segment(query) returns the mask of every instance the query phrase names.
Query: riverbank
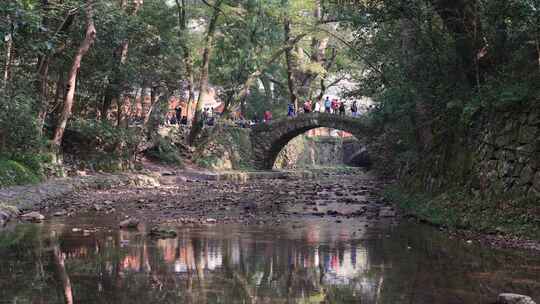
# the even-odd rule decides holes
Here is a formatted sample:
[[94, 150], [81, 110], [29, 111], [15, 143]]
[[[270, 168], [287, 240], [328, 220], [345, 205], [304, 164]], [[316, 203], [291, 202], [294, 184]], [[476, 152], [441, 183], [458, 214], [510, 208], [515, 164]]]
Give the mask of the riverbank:
[[490, 246], [501, 248], [511, 248], [540, 251], [540, 208], [535, 199], [530, 198], [517, 199], [513, 197], [507, 197], [501, 196], [495, 199], [484, 199], [464, 194], [458, 191], [450, 191], [437, 196], [416, 193], [414, 194], [408, 193], [398, 186], [394, 185], [386, 188], [383, 192], [383, 196], [396, 204], [406, 217], [412, 217], [422, 222], [444, 229], [448, 229], [450, 234], [457, 237], [473, 241], [477, 241]]
[[25, 211], [30, 211], [50, 200], [61, 200], [65, 197], [77, 192], [81, 192], [86, 191], [90, 192], [102, 189], [108, 189], [125, 186], [154, 187], [159, 185], [159, 180], [151, 174], [132, 173], [112, 174], [99, 173], [101, 174], [96, 174], [62, 178], [54, 178], [40, 183], [22, 186], [18, 186], [8, 187], [0, 189], [0, 226]]

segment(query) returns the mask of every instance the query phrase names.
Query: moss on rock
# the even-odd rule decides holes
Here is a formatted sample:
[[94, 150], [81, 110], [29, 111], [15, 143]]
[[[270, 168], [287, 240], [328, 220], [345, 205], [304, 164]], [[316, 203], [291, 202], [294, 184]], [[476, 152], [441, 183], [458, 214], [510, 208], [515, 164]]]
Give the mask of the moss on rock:
[[12, 160], [0, 159], [0, 187], [5, 187], [18, 185], [31, 184], [37, 183], [41, 180], [41, 176], [37, 173], [23, 164], [19, 162]]
[[204, 130], [206, 133], [203, 140], [197, 146], [195, 153], [194, 158], [199, 166], [210, 169], [219, 171], [224, 170], [252, 170], [253, 152], [250, 137], [250, 129], [245, 129], [227, 125], [221, 124], [213, 128]]

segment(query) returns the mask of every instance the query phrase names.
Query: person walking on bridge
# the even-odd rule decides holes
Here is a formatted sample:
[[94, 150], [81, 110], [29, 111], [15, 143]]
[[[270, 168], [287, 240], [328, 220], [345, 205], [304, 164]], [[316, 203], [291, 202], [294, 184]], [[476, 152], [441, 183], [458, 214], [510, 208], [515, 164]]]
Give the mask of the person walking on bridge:
[[267, 123], [272, 121], [272, 115], [271, 111], [268, 110], [264, 112], [264, 122]]
[[338, 113], [339, 105], [338, 99], [333, 99], [331, 103], [332, 112], [333, 114], [337, 114]]
[[288, 112], [287, 116], [290, 117], [294, 117], [295, 115], [295, 107], [293, 103], [289, 103], [288, 106]]
[[345, 106], [345, 104], [342, 100], [339, 104], [339, 114], [340, 116], [344, 116], [346, 111]]
[[321, 106], [319, 101], [316, 101], [314, 104], [314, 112], [321, 112]]
[[303, 106], [304, 112], [304, 113], [308, 114], [308, 113], [312, 112], [312, 105], [311, 100], [307, 99], [304, 104]]
[[180, 122], [182, 118], [182, 107], [179, 105], [178, 104], [175, 108], [175, 122], [179, 124], [180, 124]]
[[358, 113], [358, 109], [357, 102], [358, 101], [354, 100], [351, 106], [351, 111], [352, 117], [357, 117]]
[[325, 110], [326, 113], [331, 113], [331, 106], [332, 104], [328, 96], [327, 96], [324, 102]]

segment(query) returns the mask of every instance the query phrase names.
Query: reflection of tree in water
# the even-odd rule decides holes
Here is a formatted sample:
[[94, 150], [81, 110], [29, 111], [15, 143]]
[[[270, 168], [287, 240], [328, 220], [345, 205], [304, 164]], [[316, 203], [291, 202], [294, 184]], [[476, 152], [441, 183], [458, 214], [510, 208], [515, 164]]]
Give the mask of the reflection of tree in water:
[[53, 251], [53, 258], [56, 270], [56, 274], [58, 279], [61, 283], [62, 291], [63, 289], [64, 300], [66, 304], [73, 304], [73, 291], [71, 281], [69, 276], [66, 270], [65, 263], [66, 254], [62, 252], [59, 245], [57, 240], [55, 231], [51, 231], [51, 240]]
[[42, 239], [35, 236], [42, 234], [42, 226], [36, 225], [18, 225], [12, 231], [2, 230], [0, 233], [0, 299], [9, 303], [17, 302], [24, 303], [42, 303], [40, 299], [47, 298], [50, 303], [54, 303], [63, 302], [63, 295], [60, 290], [56, 293], [49, 286], [55, 286], [54, 263], [50, 253], [46, 251], [48, 246]]
[[[243, 232], [239, 235], [230, 235], [226, 232], [203, 234], [188, 230], [175, 239], [151, 241], [139, 233], [126, 232], [110, 233], [103, 232], [84, 237], [72, 234], [69, 228], [44, 242], [37, 235], [51, 236], [47, 226], [22, 226], [15, 233], [0, 235], [0, 278], [11, 278], [0, 282], [0, 296], [4, 299], [18, 298], [27, 302], [70, 303], [70, 293], [74, 303], [216, 303], [230, 302], [251, 303], [345, 303], [350, 302], [373, 303], [441, 303], [481, 301], [495, 292], [513, 284], [513, 290], [535, 296], [533, 288], [539, 289], [530, 273], [520, 276], [518, 267], [527, 267], [526, 258], [519, 264], [519, 256], [477, 250], [471, 247], [456, 248], [441, 236], [428, 234], [425, 229], [410, 231], [403, 227], [389, 238], [352, 242], [346, 239], [336, 238], [320, 243], [319, 237], [307, 232], [303, 239], [292, 240], [285, 238], [277, 240], [273, 235]], [[523, 280], [531, 276], [530, 283]], [[413, 249], [406, 250], [407, 245]]]

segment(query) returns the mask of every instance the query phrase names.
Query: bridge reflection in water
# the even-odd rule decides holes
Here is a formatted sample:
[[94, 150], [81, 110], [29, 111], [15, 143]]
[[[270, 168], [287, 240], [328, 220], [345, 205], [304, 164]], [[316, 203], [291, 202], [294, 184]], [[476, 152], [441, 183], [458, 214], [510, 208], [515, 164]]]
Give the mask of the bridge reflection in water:
[[516, 256], [512, 253], [487, 250], [454, 242], [431, 230], [409, 224], [384, 231], [376, 230], [358, 234], [347, 227], [335, 229], [308, 223], [305, 227], [298, 229], [285, 229], [246, 227], [183, 228], [176, 239], [152, 240], [144, 237], [144, 232], [110, 231], [103, 230], [93, 233], [72, 232], [72, 225], [20, 226], [2, 237], [0, 251], [0, 296], [9, 302], [34, 303], [318, 303], [482, 303], [493, 298], [493, 293], [511, 287], [513, 291], [538, 296], [539, 284], [534, 278], [540, 262], [538, 257]]

